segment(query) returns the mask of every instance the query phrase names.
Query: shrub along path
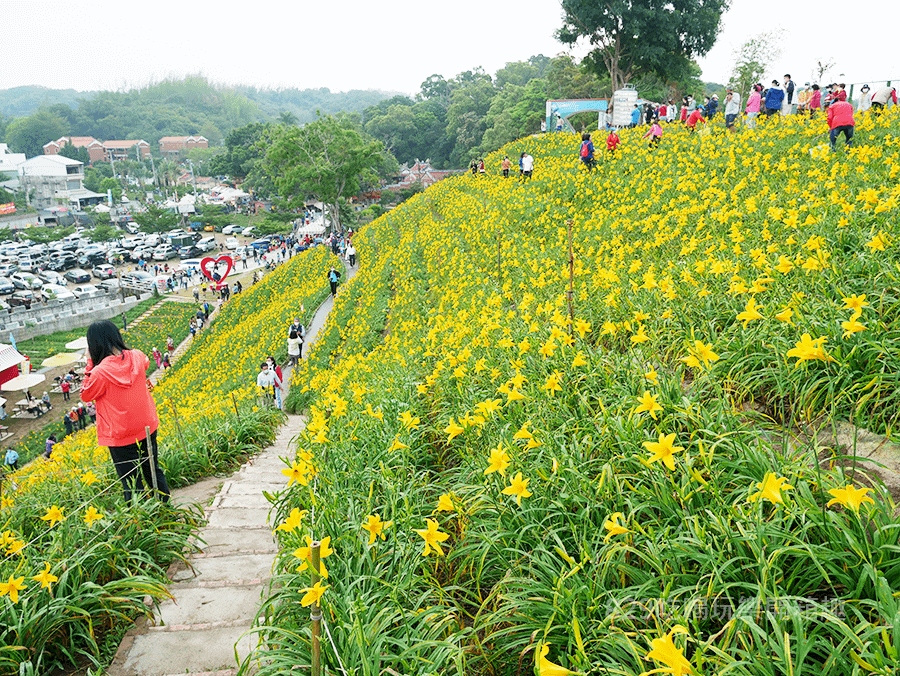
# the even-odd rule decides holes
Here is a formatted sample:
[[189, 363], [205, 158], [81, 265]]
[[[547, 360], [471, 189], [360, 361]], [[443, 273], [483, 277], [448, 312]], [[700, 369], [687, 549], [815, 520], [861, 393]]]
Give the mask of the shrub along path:
[[[211, 503], [205, 508], [207, 524], [198, 535], [195, 553], [190, 554], [188, 565], [173, 566], [170, 572], [172, 598], [157, 607], [155, 626], [141, 620], [127, 633], [107, 673], [111, 676], [210, 675], [226, 676], [236, 673], [235, 651], [240, 659], [245, 658], [255, 643], [255, 635], [249, 633], [263, 596], [267, 592], [277, 549], [268, 520], [270, 506], [263, 493], [281, 491], [287, 481], [280, 471], [287, 466], [281, 458], [294, 457], [293, 439], [304, 427], [305, 419], [298, 415], [288, 415], [286, 424], [281, 428], [274, 444], [249, 461], [227, 479], [209, 479], [187, 489], [172, 491], [175, 502]], [[304, 356], [316, 340], [332, 307], [330, 295], [317, 310], [307, 330]], [[283, 370], [286, 382], [290, 381], [290, 368]], [[347, 270], [347, 280], [355, 275], [355, 270]]]

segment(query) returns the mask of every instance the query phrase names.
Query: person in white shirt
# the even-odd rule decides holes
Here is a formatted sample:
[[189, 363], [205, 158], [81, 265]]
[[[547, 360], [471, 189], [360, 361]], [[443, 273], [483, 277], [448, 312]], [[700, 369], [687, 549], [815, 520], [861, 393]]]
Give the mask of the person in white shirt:
[[526, 152], [522, 152], [522, 173], [523, 179], [531, 178], [533, 172], [534, 164], [534, 159], [531, 155]]
[[261, 392], [261, 405], [266, 406], [270, 406], [274, 403], [275, 389], [275, 373], [269, 369], [268, 363], [264, 361], [260, 365], [260, 371], [257, 376], [256, 383]]
[[740, 115], [740, 94], [735, 92], [730, 87], [726, 89], [725, 108], [725, 119], [726, 129], [732, 132], [736, 131], [735, 128], [735, 123]]
[[349, 242], [346, 249], [346, 253], [350, 266], [353, 267], [356, 265], [356, 250], [352, 243], [353, 242]]

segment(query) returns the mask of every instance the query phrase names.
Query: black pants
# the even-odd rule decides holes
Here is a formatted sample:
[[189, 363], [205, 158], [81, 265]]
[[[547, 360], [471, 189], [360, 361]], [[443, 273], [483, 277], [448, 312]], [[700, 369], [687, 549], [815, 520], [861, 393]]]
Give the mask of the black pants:
[[118, 476], [123, 486], [125, 501], [130, 502], [135, 491], [141, 493], [147, 490], [152, 490], [153, 484], [153, 476], [155, 472], [158, 489], [163, 502], [169, 502], [170, 492], [166, 478], [158, 463], [157, 434], [155, 430], [150, 436], [150, 446], [152, 450], [152, 467], [148, 455], [146, 438], [130, 445], [117, 447], [109, 447], [110, 454]]
[[63, 393], [64, 401], [69, 401], [70, 397], [70, 392], [68, 391], [64, 391]]
[[350, 254], [349, 259], [349, 261], [352, 268], [356, 265], [356, 254]]
[[833, 151], [835, 148], [837, 137], [842, 133], [844, 134], [847, 148], [851, 146], [854, 130], [854, 125], [845, 125], [834, 128], [830, 132], [830, 146]]
[[332, 296], [335, 296], [338, 284], [336, 281], [330, 281], [330, 287]]

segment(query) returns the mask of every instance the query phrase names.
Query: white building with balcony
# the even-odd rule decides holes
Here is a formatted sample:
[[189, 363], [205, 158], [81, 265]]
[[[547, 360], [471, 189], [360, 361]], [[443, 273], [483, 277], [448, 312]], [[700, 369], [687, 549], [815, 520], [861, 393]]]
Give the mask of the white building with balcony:
[[73, 198], [86, 192], [83, 186], [84, 174], [84, 167], [82, 162], [59, 155], [41, 155], [27, 160], [19, 165], [19, 174], [21, 186], [25, 191], [28, 205], [38, 209], [56, 205], [69, 205]]

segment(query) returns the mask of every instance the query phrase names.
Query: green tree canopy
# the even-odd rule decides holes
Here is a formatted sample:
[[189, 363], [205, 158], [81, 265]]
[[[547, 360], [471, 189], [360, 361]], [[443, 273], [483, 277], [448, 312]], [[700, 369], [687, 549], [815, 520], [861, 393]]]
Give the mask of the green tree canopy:
[[605, 71], [609, 74], [613, 90], [619, 89], [637, 75], [652, 72], [667, 80], [683, 76], [691, 57], [703, 55], [711, 49], [720, 30], [721, 16], [728, 6], [728, 0], [611, 0], [603, 3], [592, 0], [562, 0], [564, 26], [556, 34], [563, 43], [573, 44], [581, 37], [586, 37], [594, 48], [587, 58], [597, 73]]
[[24, 153], [28, 158], [43, 155], [43, 146], [50, 141], [58, 139], [69, 132], [69, 125], [63, 118], [48, 109], [41, 109], [27, 117], [15, 119], [7, 127], [5, 137], [12, 151]]
[[145, 233], [159, 233], [166, 232], [179, 226], [180, 220], [179, 215], [152, 203], [145, 205], [146, 211], [142, 213], [137, 213], [133, 214], [133, 218]]
[[301, 128], [280, 126], [273, 129], [272, 142], [266, 153], [266, 165], [285, 204], [292, 209], [302, 206], [305, 200], [313, 197], [330, 206], [331, 215], [336, 227], [340, 227], [340, 199], [358, 193], [361, 180], [369, 174], [383, 161], [384, 148], [382, 143], [360, 133], [349, 120], [325, 116]]

